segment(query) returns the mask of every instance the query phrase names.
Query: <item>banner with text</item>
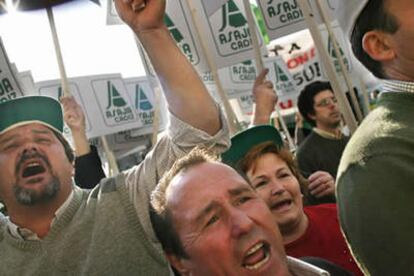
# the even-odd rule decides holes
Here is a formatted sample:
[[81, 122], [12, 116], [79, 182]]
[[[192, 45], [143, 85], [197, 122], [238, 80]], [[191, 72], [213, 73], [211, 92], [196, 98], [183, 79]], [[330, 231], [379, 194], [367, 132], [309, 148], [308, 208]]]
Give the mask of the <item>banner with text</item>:
[[[141, 127], [142, 123], [130, 97], [124, 82], [120, 75], [108, 75], [90, 76], [68, 79], [70, 91], [77, 101], [82, 107], [85, 114], [87, 129], [86, 129], [88, 138], [91, 138], [114, 133], [125, 130]], [[40, 95], [47, 95], [58, 99], [62, 94], [60, 80], [47, 81], [36, 83], [37, 90]]]
[[[251, 30], [249, 28], [245, 13], [244, 5], [242, 0], [230, 0], [218, 10], [213, 13], [210, 17], [207, 15], [205, 2], [196, 1], [194, 3], [199, 15], [201, 24], [200, 28], [208, 48], [212, 52], [218, 68], [227, 67], [250, 59], [254, 54], [252, 44], [252, 39], [250, 34]], [[267, 53], [264, 44], [263, 39], [256, 25], [254, 27], [259, 39], [259, 43], [263, 54]]]
[[[258, 0], [259, 7], [263, 15], [266, 29], [268, 34], [271, 39], [276, 39], [307, 28], [302, 12], [296, 0]], [[324, 0], [328, 11], [332, 14], [337, 7], [338, 0]], [[313, 11], [314, 16], [318, 24], [322, 22], [319, 16], [318, 10], [315, 3], [317, 1], [309, 1], [310, 6]]]
[[9, 61], [6, 50], [5, 49], [2, 41], [0, 38], [0, 103], [23, 96], [22, 90], [20, 86], [17, 78], [14, 73], [12, 66]]

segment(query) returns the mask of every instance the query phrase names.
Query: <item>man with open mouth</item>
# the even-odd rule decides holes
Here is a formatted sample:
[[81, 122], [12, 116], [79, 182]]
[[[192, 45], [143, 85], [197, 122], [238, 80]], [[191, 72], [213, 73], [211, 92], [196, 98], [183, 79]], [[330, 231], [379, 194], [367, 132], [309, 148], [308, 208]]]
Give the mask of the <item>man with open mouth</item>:
[[274, 276], [291, 275], [330, 275], [326, 271], [293, 258], [287, 257], [284, 250], [282, 238], [271, 212], [260, 196], [254, 191], [243, 177], [230, 167], [217, 161], [210, 155], [203, 150], [196, 148], [186, 156], [178, 160], [167, 174], [163, 177], [151, 196], [151, 204], [154, 210], [150, 217], [156, 233], [171, 264], [182, 275], [270, 275]]
[[0, 197], [6, 206], [9, 218], [0, 217], [0, 275], [168, 275], [172, 272], [153, 231], [149, 217], [149, 194], [161, 176], [176, 160], [197, 145], [203, 145], [219, 152], [225, 150], [229, 143], [228, 130], [225, 118], [205, 87], [194, 69], [176, 45], [163, 21], [166, 1], [156, 0], [116, 0], [115, 4], [121, 17], [133, 30], [146, 50], [162, 83], [169, 110], [169, 128], [142, 163], [112, 178], [104, 179], [92, 190], [79, 189], [73, 179], [74, 169], [73, 165], [74, 157], [72, 149], [62, 134], [63, 126], [62, 108], [59, 102], [49, 97], [41, 96], [28, 96], [0, 103]]

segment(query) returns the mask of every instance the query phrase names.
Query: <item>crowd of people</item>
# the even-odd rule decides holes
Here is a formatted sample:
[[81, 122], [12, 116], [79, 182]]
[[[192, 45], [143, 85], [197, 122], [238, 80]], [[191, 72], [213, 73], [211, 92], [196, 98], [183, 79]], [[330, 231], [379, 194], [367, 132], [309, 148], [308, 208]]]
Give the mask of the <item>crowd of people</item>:
[[[306, 138], [302, 137], [296, 152], [291, 152], [277, 129], [269, 124], [277, 98], [272, 82], [266, 79], [267, 69], [257, 76], [252, 91], [256, 103], [251, 127], [230, 137], [225, 115], [210, 95], [195, 70], [176, 45], [163, 21], [166, 3], [162, 0], [115, 0], [115, 6], [121, 18], [134, 32], [146, 51], [160, 80], [167, 103], [169, 123], [167, 129], [141, 163], [112, 177], [106, 177], [96, 148], [90, 145], [86, 136], [84, 113], [73, 97], [62, 97], [60, 101], [44, 96], [28, 96], [0, 103], [0, 198], [7, 210], [0, 218], [0, 275], [296, 275], [414, 275], [414, 264], [410, 257], [414, 250], [411, 234], [414, 226], [411, 179], [414, 175], [414, 107], [414, 58], [409, 43], [414, 41], [413, 15], [414, 2], [407, 0], [338, 0], [337, 19], [351, 43], [354, 54], [369, 71], [382, 80], [383, 86], [377, 107], [364, 120], [350, 138], [342, 132], [342, 116], [329, 82], [315, 82], [305, 87], [298, 98], [298, 107], [301, 117], [313, 127]], [[71, 130], [74, 146], [73, 150], [62, 133], [64, 122]]]

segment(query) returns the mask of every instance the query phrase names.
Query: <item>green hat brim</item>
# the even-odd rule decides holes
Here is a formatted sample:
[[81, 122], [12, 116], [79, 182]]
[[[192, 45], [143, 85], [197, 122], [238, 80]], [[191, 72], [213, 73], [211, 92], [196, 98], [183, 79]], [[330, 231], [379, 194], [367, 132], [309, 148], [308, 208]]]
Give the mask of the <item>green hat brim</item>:
[[238, 133], [231, 138], [231, 147], [225, 152], [221, 156], [222, 162], [227, 164], [233, 167], [236, 167], [237, 163], [255, 146], [262, 143], [271, 141], [276, 145], [282, 147], [283, 145], [283, 141], [281, 136], [278, 130], [272, 126], [268, 125], [259, 125], [247, 129]]
[[63, 130], [63, 115], [61, 106], [59, 102], [53, 98], [45, 96], [27, 96], [1, 103], [0, 104], [0, 135], [10, 130], [23, 125], [34, 123], [42, 124], [56, 131], [61, 134]]

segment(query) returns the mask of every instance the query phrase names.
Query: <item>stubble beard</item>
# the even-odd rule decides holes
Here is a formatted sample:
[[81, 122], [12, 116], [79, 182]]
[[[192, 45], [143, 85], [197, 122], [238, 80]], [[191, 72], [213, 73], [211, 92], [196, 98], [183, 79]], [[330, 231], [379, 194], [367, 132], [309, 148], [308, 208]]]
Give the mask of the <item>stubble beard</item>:
[[[13, 190], [16, 201], [23, 205], [32, 206], [37, 204], [46, 203], [50, 201], [55, 198], [59, 191], [61, 186], [61, 183], [58, 177], [53, 173], [51, 165], [47, 157], [43, 155], [38, 152], [32, 152], [26, 154], [22, 156], [18, 163], [16, 167], [16, 182], [13, 186]], [[50, 181], [39, 191], [32, 189], [23, 187], [19, 185], [20, 179], [19, 175], [20, 167], [26, 159], [34, 157], [41, 158], [44, 162], [47, 168], [51, 175]], [[34, 184], [42, 179], [35, 178], [30, 181]]]
[[55, 198], [58, 193], [60, 189], [61, 184], [58, 178], [54, 175], [52, 175], [52, 178], [40, 192], [30, 189], [24, 188], [16, 184], [15, 184], [13, 189], [16, 200], [22, 205], [31, 206], [42, 203], [46, 203], [50, 201]]

